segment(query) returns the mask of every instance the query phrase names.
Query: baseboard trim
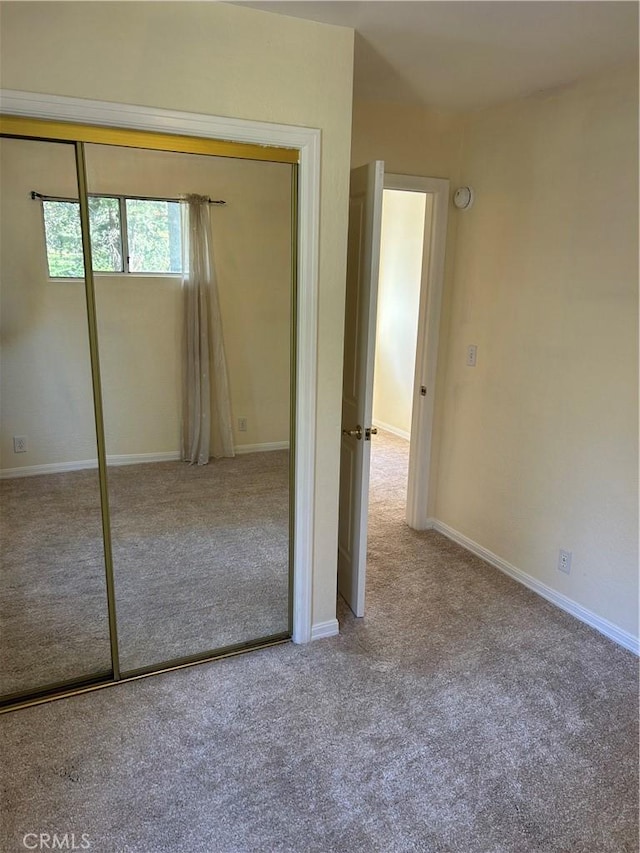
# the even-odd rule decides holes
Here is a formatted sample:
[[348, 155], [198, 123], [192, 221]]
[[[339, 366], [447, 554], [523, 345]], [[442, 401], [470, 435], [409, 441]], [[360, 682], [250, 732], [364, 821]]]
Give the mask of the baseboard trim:
[[376, 419], [375, 418], [373, 425], [389, 433], [408, 441], [410, 440], [410, 432], [402, 430], [394, 426]]
[[236, 455], [242, 455], [251, 453], [276, 451], [289, 449], [289, 441], [284, 441], [282, 442], [274, 442], [239, 445], [234, 447], [234, 451]]
[[[0, 469], [0, 479], [18, 478], [91, 469], [96, 469], [98, 465], [97, 459], [90, 459], [59, 463], [51, 463], [14, 468]], [[176, 461], [180, 459], [180, 453], [176, 451], [170, 452], [116, 455], [107, 455], [107, 464], [116, 466], [140, 464], [153, 462]]]
[[49, 474], [69, 472], [88, 469], [97, 468], [97, 460], [81, 460], [67, 463], [53, 463], [12, 468], [8, 468], [0, 470], [0, 480], [28, 477]]
[[181, 457], [180, 451], [173, 451], [171, 452], [135, 454], [117, 455], [107, 455], [107, 464], [117, 466], [170, 461], [179, 461]]
[[[57, 463], [51, 463], [13, 468], [0, 469], [0, 480], [92, 469], [98, 468], [97, 459], [88, 459]], [[107, 455], [107, 464], [113, 466], [118, 466], [171, 461], [179, 461], [181, 457], [180, 451], [172, 451], [168, 452], [133, 454]], [[270, 443], [243, 445], [234, 447], [235, 455], [241, 455], [259, 452], [266, 452], [285, 449], [289, 449], [289, 442], [274, 442]]]
[[533, 591], [548, 601], [596, 630], [621, 646], [640, 656], [640, 639], [587, 609], [571, 599], [509, 563], [471, 539], [438, 519], [432, 518], [429, 521], [429, 528], [441, 533], [467, 550]]
[[311, 633], [311, 640], [314, 640], [331, 637], [339, 634], [339, 623], [337, 619], [333, 619], [324, 622], [312, 624]]

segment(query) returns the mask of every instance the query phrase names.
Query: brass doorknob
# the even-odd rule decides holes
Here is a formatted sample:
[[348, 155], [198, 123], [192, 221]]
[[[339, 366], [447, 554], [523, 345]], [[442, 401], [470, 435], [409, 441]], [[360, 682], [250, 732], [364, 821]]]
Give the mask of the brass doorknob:
[[376, 427], [370, 427], [372, 428], [367, 428], [365, 431], [365, 440], [370, 440], [372, 435], [377, 435], [378, 431]]
[[343, 428], [342, 433], [344, 435], [354, 437], [358, 440], [361, 440], [363, 433], [361, 425], [357, 425], [355, 429], [348, 430]]

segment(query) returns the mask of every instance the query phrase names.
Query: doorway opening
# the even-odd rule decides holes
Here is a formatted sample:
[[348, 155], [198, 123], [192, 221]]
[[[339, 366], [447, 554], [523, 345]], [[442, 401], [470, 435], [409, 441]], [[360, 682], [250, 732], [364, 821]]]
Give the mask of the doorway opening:
[[[437, 360], [450, 182], [445, 179], [385, 174], [383, 161], [375, 161], [355, 169], [351, 173], [346, 293], [338, 552], [338, 591], [356, 616], [364, 616], [365, 600], [370, 470], [372, 439], [380, 445], [385, 424], [396, 441], [410, 440], [407, 458], [405, 522], [416, 531], [429, 528], [432, 443]], [[407, 210], [387, 222], [386, 258], [382, 264], [382, 308], [378, 310], [380, 262], [383, 225], [383, 198], [385, 190], [402, 191], [396, 196], [388, 195], [387, 211], [391, 212], [395, 201], [407, 198]], [[409, 267], [420, 272], [399, 296], [395, 285]], [[378, 322], [382, 342], [378, 349], [377, 404], [374, 411], [374, 368]], [[404, 242], [414, 243], [411, 254], [403, 252]], [[413, 222], [411, 239], [407, 234], [406, 222]], [[392, 395], [391, 403], [384, 399], [387, 392]], [[387, 238], [396, 231], [396, 241]], [[381, 431], [378, 439], [376, 421]]]
[[418, 337], [418, 327], [423, 271], [428, 268], [433, 210], [433, 195], [425, 192], [385, 188], [383, 192], [380, 261], [379, 269], [373, 397], [373, 425], [379, 431], [372, 447], [372, 489], [380, 479], [387, 483], [387, 492], [393, 494], [394, 504], [406, 514], [407, 490]]

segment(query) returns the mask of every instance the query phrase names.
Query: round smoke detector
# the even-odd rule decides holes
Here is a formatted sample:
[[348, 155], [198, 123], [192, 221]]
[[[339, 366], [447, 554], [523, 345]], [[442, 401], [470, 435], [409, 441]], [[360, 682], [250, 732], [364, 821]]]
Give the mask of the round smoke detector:
[[462, 186], [456, 190], [453, 199], [454, 205], [461, 210], [468, 210], [473, 205], [474, 199], [474, 190], [469, 186]]

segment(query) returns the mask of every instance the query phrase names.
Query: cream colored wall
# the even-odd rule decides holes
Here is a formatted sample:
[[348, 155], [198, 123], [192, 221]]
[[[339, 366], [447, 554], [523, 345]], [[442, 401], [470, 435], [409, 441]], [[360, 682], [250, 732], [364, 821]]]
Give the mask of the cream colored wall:
[[[402, 105], [354, 103], [352, 166], [383, 158], [388, 172], [451, 178], [452, 187], [470, 183], [478, 194], [472, 210], [462, 213], [450, 207], [439, 355], [429, 513], [506, 561], [634, 636], [638, 631], [638, 98], [637, 67], [619, 69], [573, 86], [467, 116], [449, 117]], [[556, 570], [559, 547], [574, 552], [570, 576]], [[465, 368], [465, 348], [472, 343], [478, 344], [478, 367]]]
[[[86, 154], [89, 192], [167, 197], [193, 192], [227, 199], [226, 208], [212, 208], [214, 243], [236, 446], [287, 442], [289, 429], [290, 249], [290, 165], [92, 145], [87, 145]], [[36, 186], [43, 194], [77, 197], [73, 152], [70, 146], [3, 139], [3, 231], [7, 228], [3, 267], [22, 265], [22, 274], [2, 276], [2, 303], [31, 294], [32, 301], [3, 347], [3, 409], [12, 422], [2, 431], [0, 468], [72, 462], [96, 457], [92, 424], [82, 426], [84, 440], [80, 441], [79, 426], [67, 429], [69, 400], [84, 412], [91, 394], [80, 349], [86, 350], [86, 319], [71, 323], [66, 311], [68, 298], [83, 309], [84, 283], [48, 280], [40, 203], [30, 200], [29, 191]], [[114, 456], [179, 452], [181, 391], [181, 278], [119, 275], [95, 276], [95, 284], [107, 453]], [[54, 375], [59, 392], [47, 408], [46, 429], [26, 390], [42, 373], [11, 359], [16, 351]], [[66, 349], [73, 346], [73, 355], [53, 354], [46, 340], [33, 331], [36, 309], [39, 328], [65, 330]], [[28, 436], [28, 453], [13, 454], [12, 435]], [[237, 431], [237, 417], [247, 417], [248, 431]], [[38, 258], [36, 271], [19, 259]], [[47, 394], [45, 382], [38, 393]]]
[[4, 88], [79, 97], [320, 128], [322, 133], [318, 373], [313, 612], [313, 621], [317, 623], [335, 618], [336, 559], [343, 330], [354, 31], [217, 3], [164, 2], [160, 3], [46, 3], [4, 3], [2, 9], [0, 68]]
[[390, 173], [446, 178], [451, 177], [459, 156], [461, 119], [454, 115], [431, 111], [415, 106], [385, 102], [360, 101], [356, 100], [353, 105], [352, 130], [352, 168], [377, 159], [385, 160], [385, 170]]
[[[458, 220], [452, 308], [443, 356], [447, 364], [435, 516], [505, 560], [626, 631], [637, 635], [638, 581], [638, 101], [637, 67], [470, 116], [464, 138], [460, 176], [477, 190], [473, 209], [455, 215]], [[555, 569], [560, 547], [574, 552], [570, 576]], [[478, 344], [477, 368], [465, 368], [465, 347]]]
[[[46, 185], [55, 194], [68, 195], [75, 185], [75, 159], [73, 146], [2, 138], [0, 145], [0, 331], [2, 345], [0, 364], [0, 469], [95, 458], [96, 448], [84, 287], [80, 284], [68, 282], [52, 285], [48, 280], [41, 204], [30, 199], [30, 191]], [[27, 437], [27, 453], [14, 454], [12, 436]]]
[[427, 200], [431, 203], [431, 197], [426, 194], [394, 190], [384, 190], [383, 197], [381, 242], [373, 401], [373, 422], [408, 437], [410, 432], [417, 337], [417, 332]]

